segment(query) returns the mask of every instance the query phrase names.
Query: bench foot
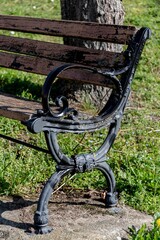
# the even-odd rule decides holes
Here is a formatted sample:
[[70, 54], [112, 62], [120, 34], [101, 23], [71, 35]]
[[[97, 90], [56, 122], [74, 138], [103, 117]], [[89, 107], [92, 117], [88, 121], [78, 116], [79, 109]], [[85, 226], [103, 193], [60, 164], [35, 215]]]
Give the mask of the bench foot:
[[97, 163], [96, 168], [100, 170], [102, 172], [105, 177], [107, 184], [108, 190], [106, 194], [105, 201], [105, 206], [108, 208], [113, 207], [117, 205], [118, 201], [117, 195], [118, 195], [115, 189], [116, 189], [116, 183], [113, 171], [112, 170], [109, 165], [105, 162], [100, 162], [102, 163]]
[[[54, 229], [48, 226], [48, 210], [44, 210], [43, 212], [43, 209], [40, 213], [40, 211], [36, 211], [34, 217], [34, 221], [35, 233], [38, 234], [45, 234], [49, 233]], [[40, 203], [41, 205], [41, 202]]]
[[113, 192], [115, 193], [107, 193], [105, 199], [105, 205], [107, 208], [114, 207], [116, 206], [118, 202], [117, 193], [118, 192]]
[[42, 227], [37, 227], [35, 231], [36, 234], [46, 234], [50, 233], [53, 229], [52, 227], [46, 226], [44, 227], [40, 226]]

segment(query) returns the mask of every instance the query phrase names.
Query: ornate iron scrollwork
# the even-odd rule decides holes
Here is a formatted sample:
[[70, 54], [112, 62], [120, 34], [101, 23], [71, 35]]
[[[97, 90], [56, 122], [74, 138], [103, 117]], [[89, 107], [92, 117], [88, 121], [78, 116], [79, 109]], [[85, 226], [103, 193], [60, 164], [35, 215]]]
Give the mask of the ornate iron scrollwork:
[[[44, 84], [42, 91], [42, 101], [43, 111], [37, 113], [37, 115], [33, 116], [31, 120], [27, 124], [30, 131], [34, 132], [47, 131], [47, 128], [55, 132], [67, 132], [80, 133], [86, 131], [94, 131], [110, 124], [116, 116], [119, 110], [119, 107], [122, 95], [122, 89], [121, 84], [117, 77], [112, 75], [108, 72], [102, 72], [102, 71], [87, 67], [75, 65], [70, 65], [66, 64], [53, 70], [48, 76]], [[52, 101], [52, 97], [50, 97], [52, 85], [59, 74], [71, 68], [75, 70], [80, 68], [85, 71], [88, 71], [99, 74], [107, 78], [106, 87], [112, 85], [113, 90], [106, 104], [103, 108], [97, 115], [92, 117], [88, 119], [83, 119], [79, 118], [78, 111], [74, 108], [70, 108], [67, 100], [64, 96], [60, 96], [54, 100], [59, 109], [58, 113], [54, 112], [51, 107], [50, 98]]]

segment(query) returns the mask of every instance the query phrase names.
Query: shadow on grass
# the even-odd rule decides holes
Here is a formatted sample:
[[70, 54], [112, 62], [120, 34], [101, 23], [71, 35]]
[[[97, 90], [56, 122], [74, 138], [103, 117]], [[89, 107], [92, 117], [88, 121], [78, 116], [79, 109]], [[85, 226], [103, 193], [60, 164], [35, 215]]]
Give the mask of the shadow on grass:
[[32, 79], [32, 81], [27, 79], [28, 78], [19, 78], [21, 77], [16, 78], [13, 75], [10, 79], [9, 76], [5, 76], [1, 77], [0, 75], [1, 82], [0, 80], [0, 91], [3, 92], [10, 94], [13, 94], [19, 96], [31, 98], [31, 99], [36, 100], [41, 98], [42, 87], [42, 83], [34, 83]]

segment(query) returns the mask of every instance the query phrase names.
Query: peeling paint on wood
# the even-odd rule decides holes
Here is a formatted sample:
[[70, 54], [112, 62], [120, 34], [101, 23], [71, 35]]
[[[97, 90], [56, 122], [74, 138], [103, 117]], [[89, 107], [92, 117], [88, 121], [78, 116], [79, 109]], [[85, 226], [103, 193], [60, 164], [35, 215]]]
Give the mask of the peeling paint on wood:
[[35, 33], [49, 35], [54, 36], [71, 37], [75, 37], [97, 41], [101, 41], [114, 42], [122, 44], [128, 43], [131, 38], [136, 31], [136, 28], [132, 26], [112, 25], [102, 24], [100, 25], [97, 23], [86, 22], [61, 20], [61, 21], [42, 19], [36, 18], [22, 17], [6, 16], [0, 15], [0, 29], [10, 30], [17, 31]]

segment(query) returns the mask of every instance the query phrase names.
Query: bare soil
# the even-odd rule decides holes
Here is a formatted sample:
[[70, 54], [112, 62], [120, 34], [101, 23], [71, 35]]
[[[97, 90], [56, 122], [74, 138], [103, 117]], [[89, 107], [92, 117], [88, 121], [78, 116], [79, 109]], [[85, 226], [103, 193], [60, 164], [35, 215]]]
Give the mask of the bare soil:
[[60, 195], [55, 193], [49, 204], [49, 225], [53, 227], [53, 231], [51, 233], [43, 235], [38, 235], [34, 234], [33, 223], [33, 218], [38, 198], [34, 197], [26, 197], [24, 198], [16, 196], [12, 197], [0, 197], [0, 239], [15, 240], [36, 240], [40, 239], [47, 240], [83, 240], [81, 239], [90, 240], [125, 240], [129, 239], [128, 228], [133, 225], [138, 228], [144, 223], [150, 225], [153, 220], [152, 216], [146, 214], [135, 210], [127, 206], [121, 205], [108, 209], [104, 206], [102, 193], [93, 191], [90, 192], [68, 193], [61, 191]]

